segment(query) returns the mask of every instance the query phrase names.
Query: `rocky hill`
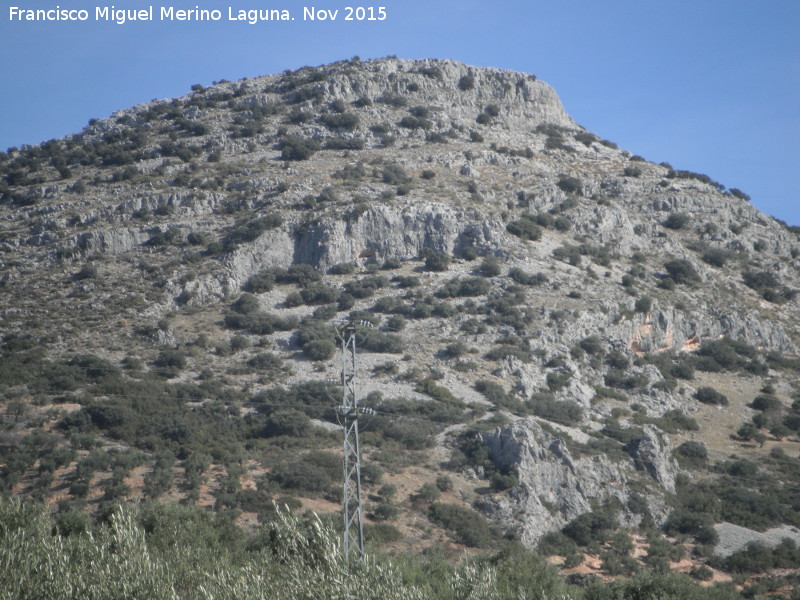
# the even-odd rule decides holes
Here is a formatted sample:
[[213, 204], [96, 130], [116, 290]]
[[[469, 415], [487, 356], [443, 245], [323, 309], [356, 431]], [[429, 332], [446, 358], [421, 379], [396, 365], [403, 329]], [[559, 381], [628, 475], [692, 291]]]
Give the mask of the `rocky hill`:
[[576, 125], [549, 86], [530, 75], [445, 60], [348, 61], [253, 79], [194, 86], [188, 95], [119, 111], [63, 139], [0, 153], [0, 305], [3, 357], [0, 364], [2, 487], [13, 494], [58, 502], [59, 514], [76, 516], [124, 497], [166, 498], [239, 511], [240, 522], [268, 516], [274, 500], [322, 512], [336, 512], [339, 498], [337, 327], [350, 320], [360, 321], [358, 366], [360, 403], [372, 411], [361, 419], [367, 507], [374, 537], [399, 548], [427, 546], [447, 539], [479, 547], [505, 536], [574, 561], [578, 548], [599, 552], [611, 531], [661, 531], [695, 545], [701, 561], [713, 555], [717, 522], [757, 529], [800, 526], [798, 360], [799, 231], [755, 210], [746, 194], [693, 172], [649, 162]]

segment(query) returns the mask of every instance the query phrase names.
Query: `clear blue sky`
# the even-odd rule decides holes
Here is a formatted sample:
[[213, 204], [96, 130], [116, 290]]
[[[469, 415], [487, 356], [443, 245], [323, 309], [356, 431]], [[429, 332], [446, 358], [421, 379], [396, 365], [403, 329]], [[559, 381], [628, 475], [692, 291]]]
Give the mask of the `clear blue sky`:
[[[498, 0], [494, 2], [467, 0], [388, 0], [360, 6], [385, 6], [388, 17], [384, 22], [344, 22], [344, 7], [357, 2], [272, 0], [142, 2], [138, 0], [116, 0], [115, 8], [161, 7], [222, 9], [224, 19], [218, 22], [141, 22], [122, 25], [94, 21], [94, 7], [106, 5], [79, 0], [5, 0], [0, 11], [0, 148], [36, 143], [80, 130], [89, 120], [152, 99], [183, 95], [193, 84], [255, 76], [352, 57], [373, 58], [394, 54], [405, 58], [446, 57], [481, 66], [494, 66], [532, 73], [552, 85], [575, 120], [592, 131], [649, 160], [670, 162], [675, 168], [705, 173], [723, 184], [749, 193], [758, 208], [791, 224], [800, 225], [800, 196], [796, 190], [800, 159], [800, 0], [603, 0]], [[59, 7], [90, 10], [90, 22], [9, 22], [9, 4], [28, 9]], [[250, 24], [227, 20], [227, 9], [286, 8], [296, 21]], [[341, 10], [335, 22], [303, 22], [302, 6]]]

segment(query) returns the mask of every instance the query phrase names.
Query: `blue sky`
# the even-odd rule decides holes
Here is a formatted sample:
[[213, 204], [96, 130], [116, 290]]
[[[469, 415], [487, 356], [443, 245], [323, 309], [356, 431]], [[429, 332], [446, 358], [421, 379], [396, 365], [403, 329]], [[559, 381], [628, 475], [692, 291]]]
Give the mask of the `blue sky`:
[[[532, 73], [553, 86], [576, 122], [648, 160], [669, 162], [676, 168], [705, 173], [723, 184], [749, 193], [758, 208], [793, 225], [800, 225], [800, 200], [795, 183], [800, 165], [800, 5], [797, 0], [669, 0], [546, 0], [449, 1], [389, 0], [375, 2], [264, 0], [146, 2], [137, 0], [116, 0], [115, 8], [161, 7], [222, 9], [224, 19], [218, 22], [134, 22], [123, 25], [93, 21], [94, 7], [109, 5], [85, 0], [5, 0], [0, 11], [0, 148], [36, 143], [80, 130], [90, 120], [151, 99], [184, 95], [192, 84], [255, 76], [352, 57], [373, 58], [394, 54], [406, 58], [451, 58], [478, 66], [494, 66]], [[9, 5], [27, 9], [60, 7], [89, 10], [93, 18], [87, 22], [10, 22]], [[227, 20], [227, 9], [286, 8], [296, 17], [296, 21], [249, 24]], [[347, 6], [386, 6], [387, 20], [380, 22], [343, 22]], [[336, 22], [302, 21], [302, 6], [341, 10]]]

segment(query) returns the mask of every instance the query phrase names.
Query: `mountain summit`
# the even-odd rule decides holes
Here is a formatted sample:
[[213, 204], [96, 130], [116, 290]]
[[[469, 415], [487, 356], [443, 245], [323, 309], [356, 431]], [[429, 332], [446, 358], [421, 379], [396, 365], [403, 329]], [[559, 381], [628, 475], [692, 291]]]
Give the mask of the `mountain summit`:
[[337, 326], [349, 320], [359, 321], [358, 388], [361, 404], [373, 411], [361, 421], [370, 524], [407, 548], [431, 545], [431, 528], [465, 545], [490, 545], [504, 534], [532, 547], [572, 556], [616, 530], [657, 529], [710, 549], [730, 522], [753, 531], [798, 524], [798, 310], [799, 232], [753, 208], [746, 194], [696, 173], [650, 162], [576, 125], [549, 86], [530, 75], [447, 60], [353, 60], [245, 80], [193, 86], [189, 95], [121, 110], [63, 139], [0, 153], [0, 303], [3, 342], [0, 390], [6, 400], [1, 486], [17, 495], [61, 500], [67, 510], [85, 510], [123, 497], [163, 497], [265, 516], [275, 500], [324, 512], [335, 512], [339, 503]]

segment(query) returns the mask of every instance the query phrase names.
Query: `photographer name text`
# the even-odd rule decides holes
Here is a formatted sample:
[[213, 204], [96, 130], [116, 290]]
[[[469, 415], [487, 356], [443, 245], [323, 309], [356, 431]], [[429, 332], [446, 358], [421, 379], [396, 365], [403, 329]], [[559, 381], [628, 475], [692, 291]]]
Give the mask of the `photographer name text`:
[[303, 21], [324, 22], [377, 22], [384, 21], [389, 17], [385, 6], [343, 6], [339, 8], [319, 8], [312, 6], [303, 7], [301, 13], [294, 14], [289, 9], [252, 9], [229, 6], [222, 9], [207, 9], [197, 6], [191, 9], [180, 9], [173, 6], [151, 6], [141, 9], [120, 9], [112, 6], [96, 6], [90, 9], [63, 8], [59, 6], [51, 9], [34, 9], [12, 6], [8, 7], [8, 19], [13, 22], [75, 22], [90, 21], [105, 22], [121, 25], [129, 23], [161, 21], [166, 22], [238, 22], [253, 25], [264, 22], [293, 21], [297, 18]]

